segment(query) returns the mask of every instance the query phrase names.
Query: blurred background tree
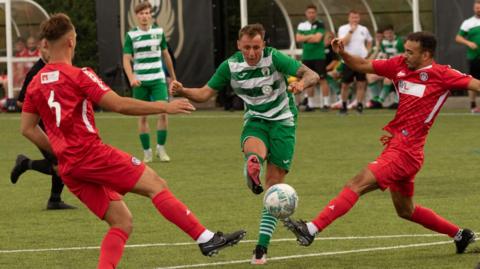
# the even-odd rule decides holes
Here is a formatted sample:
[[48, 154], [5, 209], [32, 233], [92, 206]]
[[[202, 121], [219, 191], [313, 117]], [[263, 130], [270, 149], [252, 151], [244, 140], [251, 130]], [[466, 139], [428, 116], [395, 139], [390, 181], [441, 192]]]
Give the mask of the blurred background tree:
[[73, 23], [76, 27], [77, 37], [77, 47], [74, 61], [74, 65], [81, 67], [85, 67], [87, 66], [93, 68], [96, 72], [98, 69], [98, 55], [97, 42], [96, 19], [95, 1], [93, 0], [78, 1], [72, 0], [36, 0], [36, 2], [42, 6], [50, 15], [61, 12], [66, 13], [71, 18]]

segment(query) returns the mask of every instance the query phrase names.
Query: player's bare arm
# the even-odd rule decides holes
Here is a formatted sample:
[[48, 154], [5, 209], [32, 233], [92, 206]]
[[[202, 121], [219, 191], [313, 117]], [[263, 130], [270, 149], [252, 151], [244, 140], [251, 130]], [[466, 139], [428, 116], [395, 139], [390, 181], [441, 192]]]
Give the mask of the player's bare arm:
[[169, 103], [163, 102], [150, 102], [142, 101], [137, 99], [126, 97], [122, 97], [117, 94], [113, 91], [109, 91], [102, 97], [99, 104], [102, 108], [122, 114], [129, 115], [147, 115], [163, 113], [174, 114], [180, 114], [178, 113], [188, 114], [195, 110], [193, 106], [188, 100], [182, 99], [178, 99], [173, 101]]
[[296, 76], [302, 79], [298, 80], [300, 81], [292, 82], [289, 86], [289, 90], [294, 93], [296, 94], [303, 91], [305, 89], [313, 86], [319, 83], [319, 79], [320, 79], [318, 74], [303, 64], [299, 67]]
[[214, 96], [216, 92], [212, 89], [206, 85], [201, 88], [184, 88], [182, 84], [183, 83], [177, 82], [179, 81], [174, 81], [170, 86], [170, 94], [177, 94], [195, 102], [201, 103], [204, 102], [208, 101], [210, 98]]
[[171, 58], [170, 54], [169, 54], [167, 49], [163, 49], [165, 50], [162, 50], [162, 57], [165, 62], [165, 64], [171, 77], [173, 80], [177, 80], [174, 68], [172, 59]]
[[332, 42], [332, 48], [335, 52], [341, 56], [345, 63], [347, 65], [354, 70], [358, 72], [365, 73], [375, 73], [373, 66], [371, 61], [360, 57], [359, 56], [355, 56], [350, 54], [344, 50], [344, 43], [342, 39], [335, 38]]
[[32, 113], [22, 112], [21, 115], [21, 131], [22, 135], [28, 139], [38, 147], [50, 153], [53, 153], [52, 149], [47, 136], [44, 132], [38, 125], [40, 118], [37, 114]]
[[358, 26], [358, 24], [354, 24], [352, 25], [351, 25], [350, 29], [347, 34], [348, 35], [345, 35], [342, 39], [344, 43], [344, 44], [348, 44], [350, 41], [353, 34], [357, 28]]
[[133, 58], [131, 54], [124, 54], [123, 57], [123, 64], [124, 70], [127, 76], [131, 86], [134, 87], [140, 86], [141, 82], [137, 79], [136, 78], [133, 72], [132, 67], [132, 62]]
[[304, 35], [297, 33], [296, 36], [296, 42], [314, 43], [318, 43], [322, 40], [323, 36], [321, 33], [317, 33], [312, 35]]
[[323, 37], [322, 33], [315, 33], [315, 34], [308, 36], [310, 37], [307, 42], [310, 43], [317, 43], [321, 42], [321, 41]]
[[471, 49], [476, 49], [478, 48], [477, 44], [468, 40], [462, 36], [461, 35], [457, 35], [455, 38], [455, 41], [460, 44], [462, 44], [470, 48]]

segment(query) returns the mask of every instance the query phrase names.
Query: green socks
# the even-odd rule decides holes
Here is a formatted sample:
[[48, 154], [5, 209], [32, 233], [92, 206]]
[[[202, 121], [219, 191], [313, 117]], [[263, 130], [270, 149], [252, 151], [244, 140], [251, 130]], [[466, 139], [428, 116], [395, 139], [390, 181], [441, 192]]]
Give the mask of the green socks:
[[157, 144], [159, 145], [163, 145], [161, 146], [165, 145], [167, 136], [167, 130], [165, 129], [163, 130], [157, 130]]
[[[146, 150], [150, 149], [150, 135], [147, 133], [141, 133], [139, 136], [143, 149]], [[167, 130], [157, 130], [157, 144], [162, 146], [165, 145], [167, 136]]]
[[262, 213], [260, 224], [259, 233], [259, 237], [257, 245], [264, 246], [262, 247], [268, 248], [272, 235], [276, 227], [277, 222], [277, 218], [276, 218], [269, 213], [265, 208], [263, 208]]
[[139, 135], [142, 146], [144, 150], [146, 150], [150, 149], [150, 137], [148, 133], [142, 133]]

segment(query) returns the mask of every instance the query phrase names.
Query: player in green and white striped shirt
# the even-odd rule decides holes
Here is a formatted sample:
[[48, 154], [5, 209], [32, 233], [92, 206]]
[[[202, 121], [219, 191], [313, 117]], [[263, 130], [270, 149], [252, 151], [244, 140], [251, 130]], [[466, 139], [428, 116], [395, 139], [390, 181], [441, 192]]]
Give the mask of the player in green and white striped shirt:
[[[131, 30], [126, 35], [125, 40], [123, 61], [124, 69], [128, 77], [130, 84], [133, 88], [133, 94], [134, 98], [146, 101], [168, 101], [168, 92], [166, 80], [162, 65], [162, 60], [165, 61], [166, 66], [172, 79], [176, 81], [176, 77], [171, 58], [168, 52], [166, 40], [163, 29], [152, 24], [151, 5], [147, 0], [136, 5], [135, 10], [138, 26]], [[160, 161], [169, 162], [170, 158], [167, 154], [165, 148], [167, 133], [168, 120], [166, 114], [160, 114], [157, 123], [157, 139], [156, 154]], [[152, 162], [152, 150], [150, 146], [150, 138], [149, 134], [150, 130], [146, 115], [139, 118], [139, 128], [141, 144], [144, 150], [144, 162]]]
[[[205, 102], [228, 85], [232, 87], [236, 95], [243, 99], [245, 106], [244, 125], [241, 137], [241, 145], [245, 158], [245, 164], [244, 171], [248, 186], [256, 194], [260, 194], [263, 190], [260, 180], [261, 172], [264, 160], [268, 161], [266, 166], [265, 187], [267, 188], [275, 184], [284, 182], [284, 178], [290, 168], [294, 152], [297, 111], [292, 93], [297, 93], [318, 83], [319, 77], [315, 72], [293, 59], [270, 47], [265, 47], [264, 36], [265, 31], [262, 25], [258, 24], [244, 26], [240, 31], [237, 43], [239, 51], [222, 63], [208, 83], [201, 88], [183, 88], [182, 84], [178, 82], [172, 83], [172, 93], [177, 93], [196, 102]], [[253, 264], [266, 264], [266, 254], [270, 239], [278, 220], [263, 209], [260, 225], [259, 238], [252, 260]], [[286, 76], [295, 76], [301, 79], [288, 85]]]
[[[401, 54], [405, 52], [404, 45], [404, 41], [399, 37], [395, 35], [394, 29], [392, 25], [387, 25], [383, 30], [383, 38], [380, 44], [380, 48], [381, 52], [385, 55], [387, 59]], [[388, 96], [392, 93], [394, 94], [394, 102], [388, 107], [394, 109], [398, 107], [398, 96], [393, 87], [391, 79], [384, 78], [382, 90], [376, 102], [383, 103]]]

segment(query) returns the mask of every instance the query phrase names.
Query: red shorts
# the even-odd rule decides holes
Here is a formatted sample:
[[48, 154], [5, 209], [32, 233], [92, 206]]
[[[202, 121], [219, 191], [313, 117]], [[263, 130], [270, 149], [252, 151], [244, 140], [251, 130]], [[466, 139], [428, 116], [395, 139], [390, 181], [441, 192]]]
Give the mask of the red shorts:
[[138, 159], [124, 152], [110, 146], [102, 144], [90, 150], [88, 155], [89, 157], [84, 159], [79, 163], [73, 166], [61, 175], [63, 181], [70, 191], [74, 194], [97, 216], [101, 219], [103, 219], [111, 201], [121, 200], [123, 195], [131, 190], [140, 178], [145, 169], [145, 165]]
[[378, 158], [369, 164], [368, 168], [374, 175], [376, 177], [377, 183], [382, 190], [389, 188], [391, 192], [399, 192], [405, 196], [412, 197], [414, 193], [414, 179], [423, 164], [423, 149], [412, 150], [413, 146], [409, 145], [401, 134], [394, 137], [389, 141], [387, 146]]

